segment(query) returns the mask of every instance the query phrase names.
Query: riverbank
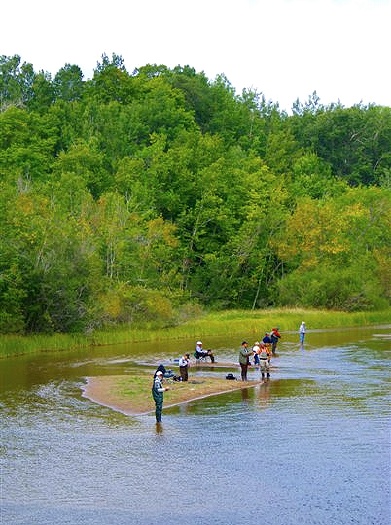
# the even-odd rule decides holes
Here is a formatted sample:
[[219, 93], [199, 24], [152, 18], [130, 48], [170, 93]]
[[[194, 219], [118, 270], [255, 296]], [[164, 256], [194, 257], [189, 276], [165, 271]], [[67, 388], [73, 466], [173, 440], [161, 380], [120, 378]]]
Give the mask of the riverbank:
[[[155, 407], [151, 394], [152, 379], [151, 374], [137, 372], [137, 374], [127, 375], [91, 377], [86, 378], [86, 384], [82, 387], [84, 397], [98, 404], [105, 406], [129, 416], [143, 415], [154, 411]], [[208, 397], [214, 395], [218, 395], [232, 391], [255, 386], [263, 381], [250, 381], [244, 382], [237, 380], [229, 380], [217, 378], [198, 377], [190, 378], [188, 382], [165, 382], [165, 386], [169, 387], [168, 391], [164, 393], [164, 408]]]
[[177, 325], [163, 328], [152, 323], [142, 325], [118, 326], [112, 329], [95, 331], [90, 334], [35, 334], [26, 336], [18, 335], [0, 335], [0, 358], [43, 352], [59, 352], [65, 350], [75, 350], [83, 348], [126, 343], [176, 340], [186, 338], [203, 338], [224, 335], [235, 335], [243, 332], [258, 339], [261, 330], [265, 327], [279, 326], [283, 332], [296, 332], [302, 320], [306, 321], [307, 329], [314, 330], [344, 327], [366, 326], [382, 324], [389, 324], [391, 317], [391, 308], [387, 310], [374, 312], [346, 312], [297, 308], [277, 308], [261, 310], [232, 310], [204, 313], [195, 318], [178, 321]]

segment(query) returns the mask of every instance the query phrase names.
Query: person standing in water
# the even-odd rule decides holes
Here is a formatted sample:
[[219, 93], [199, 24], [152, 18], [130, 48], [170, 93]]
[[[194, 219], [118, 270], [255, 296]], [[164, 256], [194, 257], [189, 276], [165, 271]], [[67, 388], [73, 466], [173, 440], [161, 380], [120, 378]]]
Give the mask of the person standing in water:
[[302, 346], [304, 344], [304, 340], [306, 331], [306, 326], [304, 321], [303, 320], [299, 328], [299, 332], [300, 342]]
[[279, 332], [279, 328], [277, 327], [278, 328], [273, 328], [271, 331], [270, 338], [272, 343], [271, 348], [272, 354], [275, 355], [277, 347], [278, 342], [281, 337], [281, 335]]
[[260, 349], [261, 351], [259, 356], [260, 360], [261, 368], [261, 372], [262, 380], [266, 379], [265, 378], [265, 373], [268, 380], [270, 377], [270, 353], [269, 349], [266, 344], [262, 344]]
[[158, 369], [154, 378], [152, 389], [152, 396], [155, 402], [156, 408], [155, 412], [156, 418], [156, 422], [159, 423], [161, 422], [163, 402], [163, 393], [169, 389], [169, 387], [163, 387], [162, 383], [163, 379], [163, 373]]

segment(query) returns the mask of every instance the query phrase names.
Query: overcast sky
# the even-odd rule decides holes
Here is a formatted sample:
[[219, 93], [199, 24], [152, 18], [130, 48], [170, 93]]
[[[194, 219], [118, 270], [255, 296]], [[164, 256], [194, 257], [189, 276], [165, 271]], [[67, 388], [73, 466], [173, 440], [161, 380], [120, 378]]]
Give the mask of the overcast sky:
[[315, 90], [323, 104], [340, 101], [346, 107], [360, 102], [391, 106], [391, 0], [27, 0], [15, 0], [1, 4], [0, 55], [20, 55], [23, 62], [31, 62], [36, 72], [42, 70], [55, 74], [65, 64], [77, 64], [88, 79], [103, 55], [121, 54], [128, 72], [147, 64], [162, 64], [170, 67], [189, 65], [212, 80], [223, 72], [238, 93], [247, 88], [263, 93], [267, 100], [279, 103], [281, 109], [289, 110], [297, 98], [304, 103]]

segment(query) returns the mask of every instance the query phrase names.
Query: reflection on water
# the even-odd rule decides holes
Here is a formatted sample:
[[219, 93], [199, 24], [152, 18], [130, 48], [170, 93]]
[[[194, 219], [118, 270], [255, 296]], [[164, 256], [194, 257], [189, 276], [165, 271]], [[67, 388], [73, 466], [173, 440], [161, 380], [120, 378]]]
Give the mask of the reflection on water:
[[[0, 523], [27, 525], [177, 524], [187, 522], [195, 524], [257, 524], [264, 521], [271, 525], [322, 524], [390, 524], [390, 356], [386, 330], [374, 334], [369, 330], [339, 335], [335, 333], [308, 334], [304, 349], [286, 336], [273, 363], [271, 380], [263, 385], [164, 409], [162, 425], [156, 426], [153, 414], [132, 418], [92, 403], [80, 395], [85, 376], [122, 373], [137, 360], [174, 359], [162, 351], [159, 356], [147, 354], [147, 346], [138, 345], [139, 356], [130, 358], [126, 346], [101, 349], [92, 355], [46, 355], [0, 362], [2, 377], [0, 401], [2, 420]], [[236, 361], [237, 342], [223, 339], [214, 341], [219, 360]], [[193, 368], [190, 373], [227, 374], [227, 369], [216, 366], [205, 370]], [[250, 377], [256, 377], [259, 371], [251, 368]]]

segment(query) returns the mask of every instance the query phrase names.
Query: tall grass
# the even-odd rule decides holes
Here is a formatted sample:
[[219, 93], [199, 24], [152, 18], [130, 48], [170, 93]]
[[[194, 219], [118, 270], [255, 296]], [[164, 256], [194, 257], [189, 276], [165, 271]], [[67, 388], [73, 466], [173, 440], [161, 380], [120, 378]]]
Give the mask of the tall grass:
[[305, 321], [308, 329], [320, 329], [387, 324], [391, 322], [391, 309], [375, 312], [355, 312], [351, 313], [323, 310], [312, 310], [296, 308], [283, 308], [251, 311], [235, 310], [208, 313], [177, 326], [162, 328], [153, 323], [136, 326], [121, 326], [114, 329], [97, 331], [90, 335], [78, 334], [32, 335], [28, 336], [10, 335], [0, 335], [0, 357], [5, 357], [40, 352], [53, 352], [80, 348], [131, 342], [169, 340], [243, 334], [259, 337], [262, 332], [270, 330], [273, 326], [277, 326], [285, 332], [297, 331], [301, 321]]

